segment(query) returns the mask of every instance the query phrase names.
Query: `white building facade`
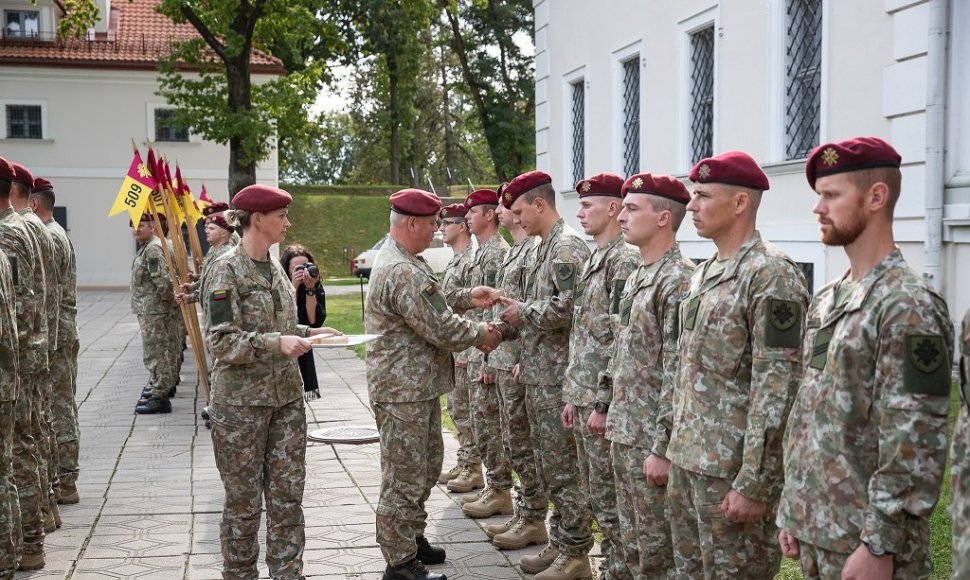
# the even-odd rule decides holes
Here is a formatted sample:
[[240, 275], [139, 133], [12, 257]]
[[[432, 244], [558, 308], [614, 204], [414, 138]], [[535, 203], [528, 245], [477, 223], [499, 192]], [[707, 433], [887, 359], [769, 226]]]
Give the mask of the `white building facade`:
[[[970, 142], [970, 0], [745, 0], [609, 1], [535, 0], [537, 168], [550, 173], [560, 193], [560, 210], [579, 231], [574, 214], [579, 204], [573, 186], [582, 176], [608, 171], [626, 176], [638, 172], [673, 174], [684, 178], [697, 159], [729, 150], [744, 150], [761, 163], [772, 182], [759, 211], [759, 231], [802, 265], [815, 289], [841, 274], [849, 265], [842, 249], [822, 246], [812, 208], [817, 198], [804, 177], [806, 154], [817, 144], [859, 136], [878, 136], [892, 143], [903, 156], [903, 192], [896, 209], [895, 236], [910, 265], [942, 291], [956, 320], [970, 307]], [[688, 219], [678, 233], [684, 253], [693, 258], [710, 258], [715, 246], [697, 235]]]

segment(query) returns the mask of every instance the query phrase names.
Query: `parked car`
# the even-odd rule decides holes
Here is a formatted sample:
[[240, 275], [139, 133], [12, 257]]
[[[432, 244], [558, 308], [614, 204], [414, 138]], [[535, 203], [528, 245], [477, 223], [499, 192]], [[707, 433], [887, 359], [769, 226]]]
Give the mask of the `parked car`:
[[[425, 259], [436, 273], [442, 273], [454, 254], [450, 246], [446, 245], [443, 241], [441, 232], [436, 231], [430, 247], [419, 254]], [[355, 277], [364, 278], [369, 278], [378, 265], [374, 263], [380, 248], [389, 237], [385, 234], [374, 246], [358, 255], [351, 263], [351, 272]]]

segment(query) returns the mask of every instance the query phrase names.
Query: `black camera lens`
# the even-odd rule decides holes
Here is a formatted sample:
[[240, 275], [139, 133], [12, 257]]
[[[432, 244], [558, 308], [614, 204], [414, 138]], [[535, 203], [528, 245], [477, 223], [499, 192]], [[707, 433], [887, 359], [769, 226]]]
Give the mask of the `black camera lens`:
[[320, 273], [318, 267], [313, 262], [308, 262], [304, 266], [308, 275], [313, 278], [319, 277]]

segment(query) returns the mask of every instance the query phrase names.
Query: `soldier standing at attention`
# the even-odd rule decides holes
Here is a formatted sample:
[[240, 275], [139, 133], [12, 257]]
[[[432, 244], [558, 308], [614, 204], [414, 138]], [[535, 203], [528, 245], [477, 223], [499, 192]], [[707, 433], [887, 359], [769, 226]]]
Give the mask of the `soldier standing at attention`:
[[18, 570], [42, 569], [45, 565], [44, 541], [45, 537], [44, 507], [48, 502], [47, 490], [42, 487], [40, 471], [40, 440], [35, 428], [37, 419], [35, 415], [41, 413], [41, 392], [36, 369], [47, 362], [46, 321], [44, 314], [44, 271], [38, 248], [29, 234], [23, 217], [10, 206], [10, 186], [16, 175], [12, 165], [0, 156], [0, 249], [7, 257], [13, 274], [19, 355], [18, 364], [20, 387], [16, 397], [14, 434], [13, 471], [17, 496], [2, 499], [19, 504], [19, 526], [17, 542]]
[[249, 185], [238, 192], [233, 199], [236, 209], [230, 219], [245, 232], [241, 242], [213, 263], [206, 278], [205, 343], [213, 358], [211, 402], [208, 406], [215, 459], [224, 486], [225, 500], [220, 532], [224, 579], [257, 578], [258, 538], [262, 500], [266, 497], [266, 561], [271, 578], [290, 580], [303, 579], [304, 519], [302, 504], [306, 472], [305, 458], [307, 430], [302, 380], [296, 358], [312, 349], [308, 336], [336, 332], [330, 328], [313, 328], [298, 324], [294, 288], [282, 266], [269, 255], [269, 247], [284, 240], [289, 224], [287, 213], [292, 197], [286, 191], [263, 185]]
[[[139, 414], [171, 413], [172, 408], [169, 398], [176, 385], [178, 374], [177, 366], [179, 354], [172, 341], [172, 310], [176, 308], [174, 296], [161, 244], [166, 242], [157, 236], [154, 229], [156, 216], [147, 212], [142, 215], [139, 225], [133, 226], [133, 237], [139, 246], [132, 264], [131, 295], [131, 308], [138, 318], [142, 341], [143, 361], [149, 373], [149, 383], [134, 410]], [[158, 215], [159, 225], [164, 228], [165, 217]]]
[[952, 565], [954, 579], [970, 577], [970, 309], [962, 320], [960, 372], [960, 396], [962, 404], [953, 436], [951, 477], [950, 488], [950, 513], [952, 520], [953, 550]]
[[673, 395], [679, 366], [679, 305], [689, 285], [694, 264], [683, 256], [676, 241], [676, 234], [685, 216], [690, 196], [682, 181], [671, 176], [644, 173], [629, 177], [623, 185], [623, 207], [618, 219], [624, 240], [640, 249], [641, 263], [628, 279], [613, 317], [616, 328], [616, 343], [609, 371], [601, 381], [612, 386], [612, 400], [606, 422], [606, 437], [611, 443], [613, 473], [615, 478], [620, 540], [625, 558], [626, 572], [617, 576], [641, 580], [666, 578], [673, 566], [670, 526], [666, 513], [666, 488], [670, 463], [665, 457], [671, 429]]
[[[3, 250], [3, 240], [0, 239], [0, 578], [9, 579], [13, 578], [17, 569], [17, 553], [21, 543], [22, 531], [19, 524], [20, 512], [16, 485], [13, 474], [13, 457], [16, 402], [20, 388], [19, 377], [19, 351], [17, 321], [17, 296], [14, 289], [13, 270]], [[4, 178], [0, 168], [0, 181]], [[0, 164], [6, 163], [0, 157]], [[0, 229], [0, 238], [4, 235]]]
[[[444, 549], [430, 545], [424, 534], [427, 516], [424, 505], [439, 476], [443, 460], [443, 444], [439, 398], [452, 384], [454, 368], [449, 351], [457, 351], [474, 345], [490, 352], [502, 338], [498, 331], [484, 323], [472, 321], [454, 313], [447, 304], [433, 271], [417, 254], [431, 246], [441, 204], [438, 196], [422, 190], [406, 189], [391, 195], [390, 233], [375, 259], [382, 265], [371, 278], [365, 313], [366, 333], [383, 335], [369, 346], [366, 358], [368, 391], [380, 436], [382, 480], [376, 518], [377, 540], [387, 564], [384, 580], [446, 580], [444, 575], [430, 573], [424, 565], [442, 563], [446, 556]], [[491, 303], [487, 287], [471, 291], [475, 307], [485, 307]]]
[[52, 416], [56, 445], [56, 451], [51, 460], [57, 468], [57, 479], [59, 486], [56, 495], [58, 504], [77, 504], [79, 500], [76, 484], [79, 473], [79, 427], [75, 397], [76, 393], [77, 361], [79, 350], [79, 339], [76, 321], [76, 282], [77, 278], [75, 250], [66, 232], [53, 218], [53, 210], [56, 199], [52, 184], [44, 178], [35, 178], [29, 201], [30, 208], [49, 230], [53, 240], [56, 259], [55, 268], [59, 271], [60, 294], [56, 348], [50, 363], [52, 384]]
[[947, 449], [947, 420], [950, 404], [953, 328], [945, 301], [908, 267], [893, 239], [893, 212], [901, 191], [900, 155], [882, 139], [863, 137], [817, 146], [806, 163], [808, 182], [819, 195], [813, 211], [818, 217], [823, 244], [844, 247], [851, 267], [840, 279], [823, 287], [813, 300], [806, 319], [806, 337], [802, 358], [805, 369], [785, 434], [785, 487], [778, 510], [779, 541], [786, 556], [799, 558], [806, 578], [929, 578], [932, 571], [928, 524], [943, 480]]
[[633, 579], [627, 574], [617, 515], [616, 494], [609, 450], [610, 442], [604, 437], [608, 410], [612, 399], [612, 387], [601, 380], [608, 371], [608, 365], [614, 350], [614, 334], [611, 322], [627, 279], [639, 261], [639, 256], [634, 248], [624, 242], [617, 219], [621, 209], [623, 178], [611, 173], [602, 173], [580, 181], [575, 185], [579, 198], [578, 218], [585, 233], [593, 237], [596, 248], [583, 267], [583, 275], [578, 281], [569, 346], [569, 364], [566, 370], [563, 391], [564, 406], [561, 413], [562, 424], [575, 433], [580, 481], [588, 496], [589, 504], [602, 532], [601, 551], [603, 558], [600, 576], [616, 580]]
[[541, 237], [528, 277], [523, 302], [506, 297], [502, 299], [506, 307], [501, 316], [504, 326], [517, 330], [521, 339], [521, 347], [518, 380], [526, 386], [527, 399], [526, 404], [533, 445], [539, 472], [555, 508], [551, 522], [550, 544], [538, 555], [521, 557], [520, 566], [526, 573], [537, 573], [537, 580], [561, 580], [591, 577], [588, 554], [593, 544], [591, 515], [585, 494], [580, 486], [575, 441], [572, 431], [564, 427], [560, 417], [576, 286], [590, 252], [586, 242], [563, 221], [555, 206], [555, 192], [549, 175], [538, 170], [519, 175], [507, 185], [503, 194], [516, 220], [527, 233]]
[[[468, 372], [471, 382], [471, 405], [474, 427], [480, 455], [484, 458], [487, 469], [486, 478], [487, 486], [479, 495], [462, 497], [462, 512], [471, 517], [480, 518], [512, 513], [513, 509], [510, 492], [513, 484], [511, 465], [504, 450], [500, 415], [501, 399], [495, 383], [494, 374], [485, 373], [485, 357], [480, 351], [470, 350]], [[496, 191], [486, 189], [473, 191], [463, 202], [468, 209], [465, 218], [467, 225], [476, 238], [478, 245], [469, 273], [470, 285], [494, 287], [499, 269], [505, 258], [509, 246], [498, 230], [498, 219], [496, 213], [498, 198]], [[473, 307], [470, 298], [470, 288], [457, 293], [455, 301], [459, 309]], [[491, 312], [487, 309], [475, 313], [481, 321], [491, 321]]]
[[[203, 260], [200, 273], [195, 280], [181, 284], [175, 299], [179, 302], [194, 303], [199, 302], [204, 311], [207, 302], [199, 299], [205, 295], [204, 282], [213, 262], [218, 258], [236, 246], [230, 241], [235, 232], [235, 227], [228, 223], [223, 212], [211, 213], [206, 217], [204, 230], [209, 248]], [[202, 211], [209, 210], [210, 205]]]
[[669, 472], [668, 497], [677, 577], [772, 579], [781, 564], [774, 515], [782, 484], [782, 435], [801, 372], [802, 321], [808, 297], [805, 280], [797, 265], [776, 247], [763, 240], [756, 228], [757, 208], [770, 182], [755, 160], [746, 154], [734, 151], [699, 161], [690, 172], [695, 194], [687, 206], [699, 235], [714, 241], [718, 253], [696, 269], [681, 307], [680, 369], [675, 389], [673, 426], [666, 458], [673, 463]]
[[[454, 386], [447, 395], [447, 410], [458, 431], [459, 446], [455, 466], [439, 475], [438, 482], [446, 484], [450, 491], [464, 493], [483, 487], [482, 462], [471, 412], [471, 387], [468, 366], [468, 352], [462, 351], [453, 353], [454, 367]], [[457, 312], [470, 319], [474, 319], [473, 313], [465, 313], [465, 309], [456, 309], [453, 301], [456, 293], [470, 286], [469, 274], [475, 251], [465, 218], [467, 211], [463, 204], [451, 204], [441, 210], [439, 218], [443, 241], [451, 247], [454, 254], [447, 264], [441, 283], [442, 293], [449, 305]]]

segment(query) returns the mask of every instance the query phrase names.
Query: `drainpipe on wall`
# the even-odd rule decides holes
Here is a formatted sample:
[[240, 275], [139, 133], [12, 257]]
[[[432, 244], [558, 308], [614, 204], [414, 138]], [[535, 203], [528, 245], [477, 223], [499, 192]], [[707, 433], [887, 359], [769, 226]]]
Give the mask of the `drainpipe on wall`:
[[942, 265], [942, 251], [944, 179], [945, 112], [946, 76], [946, 37], [948, 25], [948, 0], [930, 0], [928, 4], [927, 95], [925, 118], [926, 137], [925, 162], [925, 210], [926, 240], [924, 248], [925, 263], [923, 277], [934, 288], [940, 292], [943, 286]]

